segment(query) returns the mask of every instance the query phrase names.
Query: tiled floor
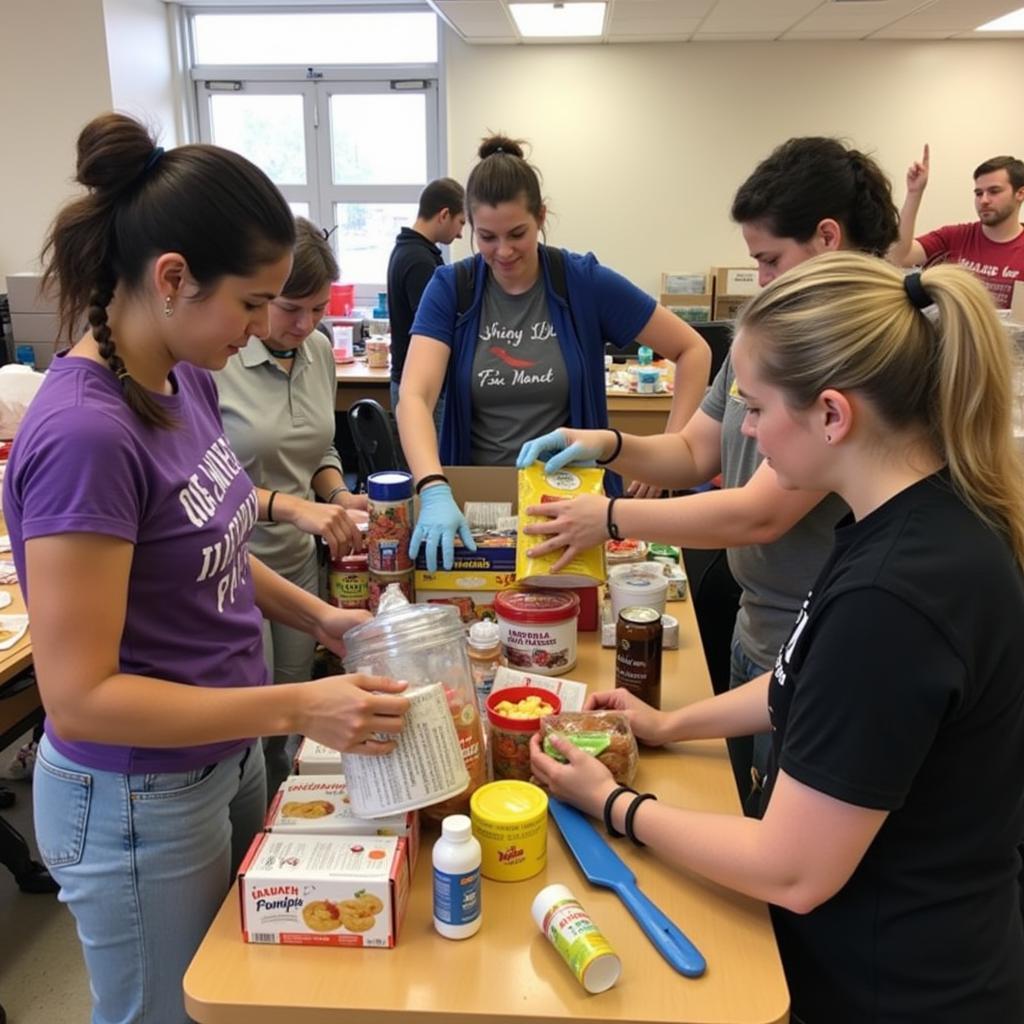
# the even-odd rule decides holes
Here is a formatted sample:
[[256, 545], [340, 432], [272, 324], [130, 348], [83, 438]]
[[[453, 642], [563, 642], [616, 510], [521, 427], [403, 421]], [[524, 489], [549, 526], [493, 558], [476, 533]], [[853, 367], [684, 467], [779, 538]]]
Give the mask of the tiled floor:
[[[0, 1000], [7, 1012], [8, 1024], [88, 1024], [90, 1011], [88, 982], [72, 917], [54, 895], [32, 895], [21, 893], [10, 874], [0, 867]], [[0, 781], [18, 795], [14, 808], [1, 812], [10, 824], [23, 834], [35, 851], [32, 827], [32, 790], [29, 781]], [[20, 743], [0, 753], [0, 774], [5, 770]]]

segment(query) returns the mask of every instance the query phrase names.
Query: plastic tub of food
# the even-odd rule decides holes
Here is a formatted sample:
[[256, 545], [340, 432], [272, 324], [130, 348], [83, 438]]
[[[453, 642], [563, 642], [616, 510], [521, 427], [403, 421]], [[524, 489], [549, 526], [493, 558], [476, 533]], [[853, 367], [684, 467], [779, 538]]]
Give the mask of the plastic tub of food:
[[510, 667], [543, 675], [559, 675], [570, 671], [576, 664], [577, 626], [580, 604], [579, 596], [570, 591], [531, 590], [508, 590], [496, 594], [494, 608], [498, 620], [502, 653]]
[[471, 798], [471, 815], [473, 834], [481, 844], [481, 872], [485, 877], [498, 881], [518, 881], [535, 876], [546, 866], [547, 815], [548, 799], [544, 791], [531, 783], [515, 780], [501, 780], [486, 784], [476, 791]]
[[532, 735], [539, 730], [542, 717], [561, 712], [561, 701], [553, 692], [533, 687], [511, 687], [491, 692], [486, 702], [486, 712], [491, 731], [490, 745], [493, 777], [497, 779], [512, 779], [529, 780], [531, 774], [529, 743]]

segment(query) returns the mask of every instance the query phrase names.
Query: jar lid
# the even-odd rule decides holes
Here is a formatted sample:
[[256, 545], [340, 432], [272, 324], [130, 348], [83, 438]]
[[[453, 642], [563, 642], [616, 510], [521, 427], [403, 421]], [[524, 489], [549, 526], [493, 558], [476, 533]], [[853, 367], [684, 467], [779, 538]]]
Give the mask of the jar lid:
[[368, 571], [368, 557], [367, 553], [363, 552], [346, 555], [336, 559], [332, 559], [331, 564], [332, 569], [351, 572], [364, 571]]
[[458, 610], [454, 606], [408, 604], [380, 614], [374, 618], [350, 629], [345, 636], [346, 652], [344, 662], [347, 671], [358, 671], [360, 666], [372, 662], [379, 655], [389, 655], [399, 650], [424, 652], [439, 646], [450, 646], [456, 651], [464, 635], [463, 625]]
[[483, 818], [496, 824], [511, 824], [520, 823], [544, 816], [547, 811], [548, 797], [540, 787], [527, 782], [516, 780], [501, 780], [485, 784], [472, 794], [470, 801], [472, 815], [476, 818]]
[[636, 624], [649, 624], [661, 620], [662, 617], [661, 612], [656, 609], [644, 606], [631, 606], [622, 609], [619, 614], [620, 621]]
[[374, 473], [369, 475], [367, 479], [367, 490], [370, 500], [389, 501], [394, 501], [412, 498], [412, 475], [407, 472], [394, 470]]
[[501, 591], [495, 596], [494, 603], [495, 612], [502, 617], [518, 622], [539, 624], [556, 622], [575, 617], [579, 614], [580, 599], [574, 591], [544, 590], [543, 591], [513, 590]]

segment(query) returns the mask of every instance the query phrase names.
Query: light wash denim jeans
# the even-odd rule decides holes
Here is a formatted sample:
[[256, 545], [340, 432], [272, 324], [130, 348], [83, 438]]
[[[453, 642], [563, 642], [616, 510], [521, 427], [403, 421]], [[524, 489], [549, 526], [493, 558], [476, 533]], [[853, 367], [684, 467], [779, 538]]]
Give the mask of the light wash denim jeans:
[[[742, 806], [747, 816], [758, 817], [762, 784], [766, 774], [771, 747], [771, 734], [767, 732], [750, 737], [736, 737], [726, 740]], [[734, 630], [731, 645], [730, 670], [730, 689], [737, 688], [762, 674], [769, 669], [756, 663], [746, 654]]]
[[237, 867], [262, 822], [266, 805], [264, 764], [260, 742], [219, 763], [189, 772], [127, 775], [85, 768], [57, 752], [44, 735], [34, 773], [34, 814], [37, 843], [44, 861], [61, 887], [59, 898], [74, 914], [90, 980], [93, 1001], [92, 1024], [183, 1024], [187, 1021], [182, 990], [184, 972], [230, 888]]

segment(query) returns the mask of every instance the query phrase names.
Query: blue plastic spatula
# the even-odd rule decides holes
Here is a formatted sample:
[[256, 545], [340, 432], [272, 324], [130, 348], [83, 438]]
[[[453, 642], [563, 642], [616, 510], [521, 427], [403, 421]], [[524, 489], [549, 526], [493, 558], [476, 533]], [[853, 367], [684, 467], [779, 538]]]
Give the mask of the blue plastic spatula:
[[699, 977], [706, 969], [706, 960], [688, 938], [637, 886], [634, 874], [604, 840], [580, 811], [549, 796], [549, 810], [558, 825], [563, 837], [590, 883], [614, 890], [630, 911], [648, 937], [674, 969], [689, 977]]

